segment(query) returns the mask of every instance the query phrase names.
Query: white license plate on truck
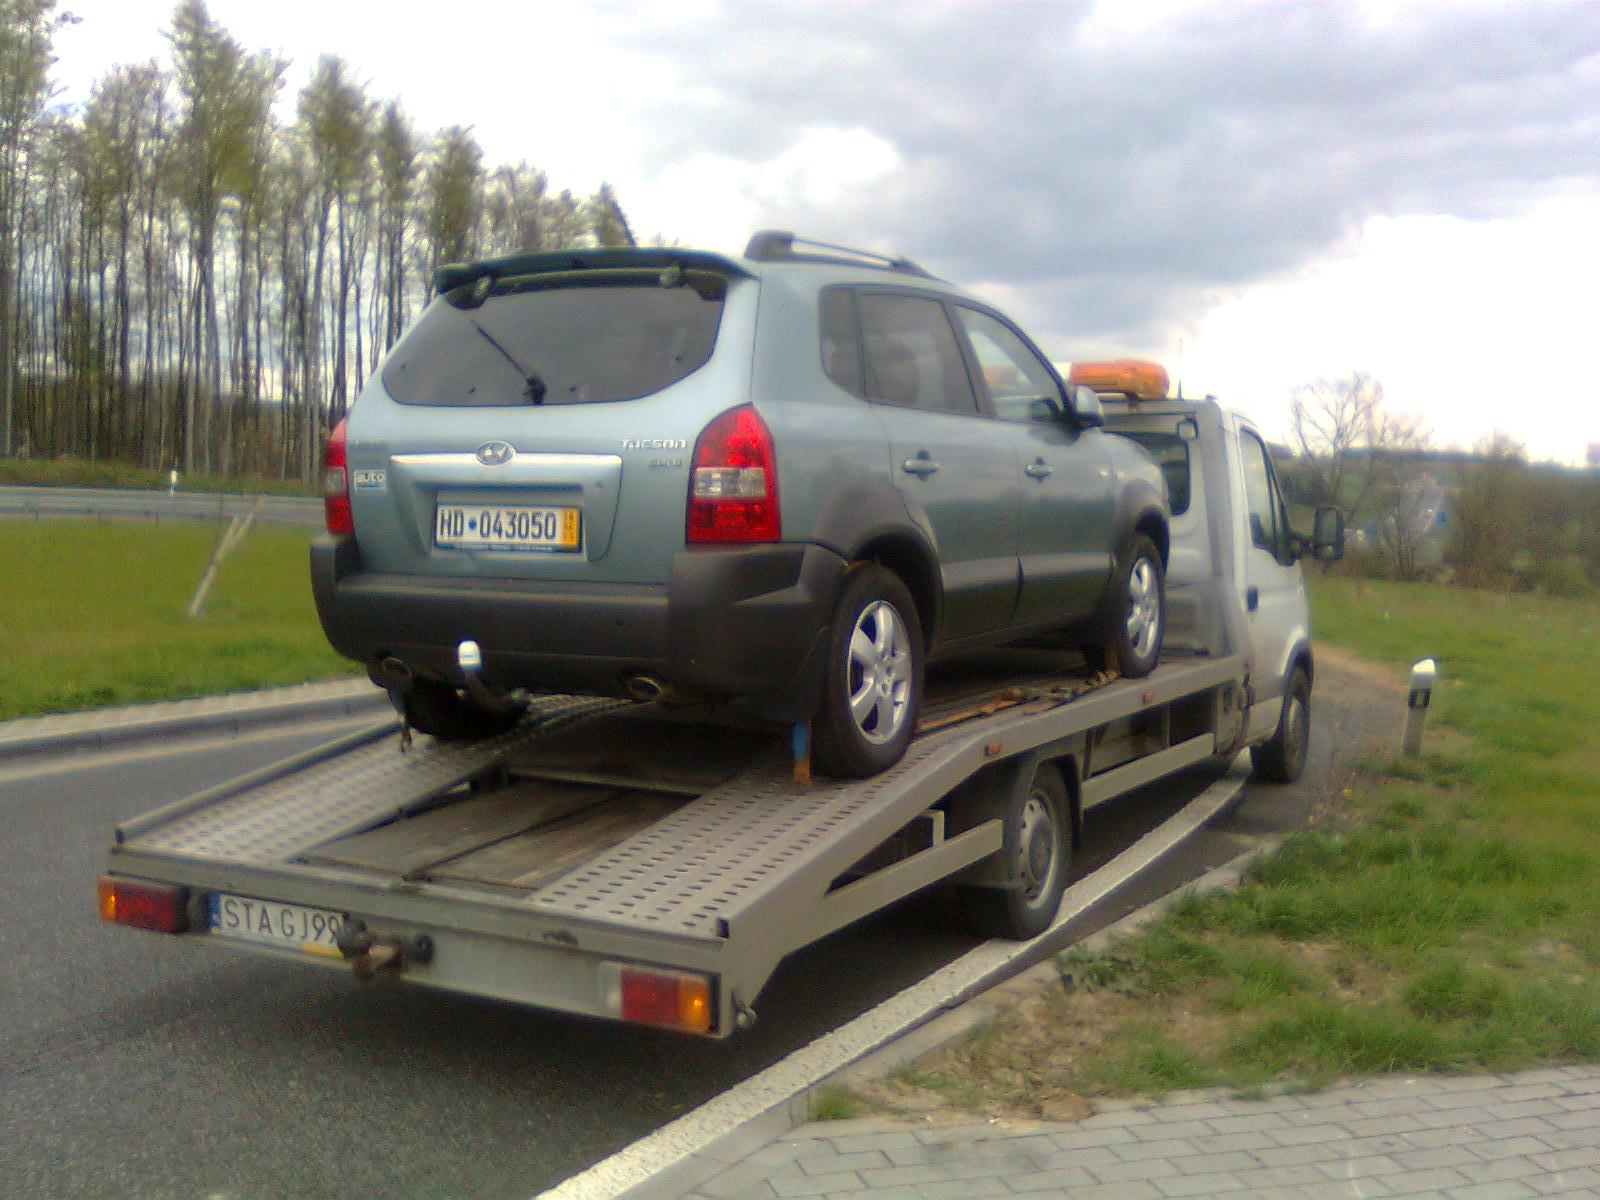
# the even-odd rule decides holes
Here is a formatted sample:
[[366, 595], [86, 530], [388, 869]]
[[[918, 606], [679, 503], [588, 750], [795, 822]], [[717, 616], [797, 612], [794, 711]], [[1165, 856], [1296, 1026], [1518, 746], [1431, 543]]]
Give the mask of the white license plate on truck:
[[340, 957], [336, 940], [345, 920], [343, 913], [224, 893], [211, 893], [209, 900], [208, 924], [212, 934], [225, 939], [265, 945], [327, 957]]
[[434, 544], [442, 548], [524, 551], [575, 551], [579, 548], [580, 510], [575, 507], [542, 507], [439, 504], [436, 509]]

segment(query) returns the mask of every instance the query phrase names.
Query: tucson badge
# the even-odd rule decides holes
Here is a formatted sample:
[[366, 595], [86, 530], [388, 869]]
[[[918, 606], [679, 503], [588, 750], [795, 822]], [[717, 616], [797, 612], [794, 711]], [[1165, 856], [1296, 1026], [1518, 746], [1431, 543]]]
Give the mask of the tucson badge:
[[488, 441], [476, 449], [476, 457], [480, 463], [486, 466], [500, 466], [510, 461], [515, 452], [511, 445], [503, 441]]

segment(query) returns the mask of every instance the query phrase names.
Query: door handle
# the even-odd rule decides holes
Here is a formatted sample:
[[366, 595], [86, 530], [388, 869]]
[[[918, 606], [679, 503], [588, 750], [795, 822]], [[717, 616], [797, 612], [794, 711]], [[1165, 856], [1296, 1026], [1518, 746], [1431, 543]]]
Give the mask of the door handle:
[[1053, 473], [1053, 469], [1041, 458], [1023, 468], [1025, 474], [1036, 479], [1043, 479]]
[[933, 460], [925, 451], [919, 453], [916, 457], [906, 459], [902, 464], [902, 469], [906, 472], [925, 478], [940, 469], [940, 464]]
[[1247, 587], [1246, 596], [1247, 610], [1251, 612], [1256, 611], [1259, 605], [1259, 589], [1255, 586]]

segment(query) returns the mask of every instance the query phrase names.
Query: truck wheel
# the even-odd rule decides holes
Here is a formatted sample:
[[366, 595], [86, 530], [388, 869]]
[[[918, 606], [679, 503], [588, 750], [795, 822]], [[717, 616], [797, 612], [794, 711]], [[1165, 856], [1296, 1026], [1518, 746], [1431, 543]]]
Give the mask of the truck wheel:
[[521, 715], [521, 708], [501, 712], [485, 709], [446, 684], [419, 678], [414, 681], [413, 689], [407, 699], [407, 716], [410, 724], [417, 730], [444, 740], [477, 740], [505, 732], [516, 725]]
[[813, 759], [825, 774], [846, 778], [870, 776], [886, 769], [901, 758], [912, 737], [923, 686], [923, 645], [917, 610], [905, 586], [896, 575], [876, 563], [864, 563], [849, 571], [829, 629], [821, 700], [813, 724]]
[[1010, 887], [964, 887], [957, 890], [964, 922], [980, 936], [1025, 940], [1038, 936], [1053, 922], [1070, 874], [1072, 810], [1060, 769], [1049, 763], [1039, 765], [1026, 788], [1014, 788], [1006, 808], [1001, 853]]
[[1252, 748], [1251, 757], [1255, 776], [1263, 781], [1279, 783], [1293, 783], [1301, 777], [1307, 757], [1310, 734], [1310, 679], [1303, 667], [1296, 666], [1291, 673], [1285, 693], [1277, 727], [1270, 740]]
[[1149, 675], [1158, 663], [1164, 632], [1165, 610], [1164, 572], [1159, 551], [1149, 537], [1136, 533], [1119, 550], [1099, 622], [1097, 641], [1083, 649], [1086, 661], [1091, 671], [1099, 671], [1114, 663], [1119, 674], [1129, 679]]

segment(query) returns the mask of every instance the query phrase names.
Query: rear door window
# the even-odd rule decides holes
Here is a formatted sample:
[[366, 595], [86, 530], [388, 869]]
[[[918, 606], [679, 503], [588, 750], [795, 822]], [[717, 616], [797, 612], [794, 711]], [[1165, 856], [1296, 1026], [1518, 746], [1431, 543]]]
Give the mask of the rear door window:
[[627, 272], [620, 278], [547, 281], [533, 280], [479, 297], [469, 285], [435, 301], [393, 351], [383, 370], [383, 386], [402, 404], [438, 406], [502, 406], [623, 401], [650, 395], [684, 379], [708, 362], [714, 349], [726, 291], [726, 279], [709, 273], [680, 273], [674, 286], [663, 286], [660, 272]]
[[866, 370], [865, 379], [869, 398], [884, 403], [966, 415], [978, 414], [977, 401], [958, 341], [942, 303], [932, 298], [895, 294], [863, 293], [858, 298]]

